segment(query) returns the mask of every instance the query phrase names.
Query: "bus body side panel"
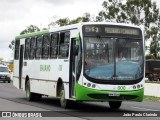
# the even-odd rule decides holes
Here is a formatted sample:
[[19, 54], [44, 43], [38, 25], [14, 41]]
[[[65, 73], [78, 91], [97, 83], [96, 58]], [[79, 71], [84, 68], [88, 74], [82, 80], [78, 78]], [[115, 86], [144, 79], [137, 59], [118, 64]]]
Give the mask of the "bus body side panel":
[[27, 70], [29, 71], [26, 73], [30, 73], [28, 75], [31, 81], [31, 92], [39, 93], [43, 94], [47, 94], [48, 90], [48, 89], [47, 83], [49, 82], [48, 78], [48, 74], [50, 71], [50, 65], [49, 65], [47, 60], [43, 60], [43, 59], [41, 60], [35, 60], [29, 61], [29, 64]]
[[65, 92], [65, 98], [68, 99], [69, 97], [69, 59], [68, 58], [66, 59], [58, 59], [57, 64], [58, 62], [57, 66], [58, 64], [57, 68], [58, 67], [57, 69], [58, 73], [58, 79], [59, 77], [62, 81], [64, 86]]
[[47, 84], [48, 88], [48, 94], [47, 92], [48, 95], [56, 97], [57, 83], [58, 79], [60, 78], [59, 71], [57, 71], [61, 68], [58, 68], [62, 66], [58, 66], [61, 64], [58, 62], [60, 60], [56, 58], [53, 59], [50, 59], [48, 62], [48, 63], [50, 66], [50, 72], [48, 72], [48, 77], [51, 82], [48, 82], [48, 86]]
[[17, 69], [14, 69], [13, 76], [13, 85], [17, 88], [19, 89], [19, 60], [14, 60], [14, 68], [15, 68]]

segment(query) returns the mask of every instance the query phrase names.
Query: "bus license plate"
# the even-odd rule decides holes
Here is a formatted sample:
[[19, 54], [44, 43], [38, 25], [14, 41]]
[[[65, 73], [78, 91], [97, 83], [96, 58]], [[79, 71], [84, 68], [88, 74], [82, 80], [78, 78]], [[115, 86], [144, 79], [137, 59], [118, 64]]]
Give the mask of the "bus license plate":
[[109, 92], [108, 96], [120, 96], [120, 93], [118, 92]]

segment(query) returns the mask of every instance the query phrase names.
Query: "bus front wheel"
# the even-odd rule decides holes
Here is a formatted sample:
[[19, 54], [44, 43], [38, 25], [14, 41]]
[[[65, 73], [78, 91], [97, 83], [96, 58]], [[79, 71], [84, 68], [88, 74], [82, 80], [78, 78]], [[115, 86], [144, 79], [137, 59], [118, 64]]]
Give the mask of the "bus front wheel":
[[65, 92], [64, 87], [65, 86], [61, 85], [60, 90], [60, 103], [61, 107], [65, 108], [69, 108], [69, 105], [70, 101], [66, 99], [65, 98]]
[[111, 109], [119, 109], [122, 103], [122, 101], [109, 101], [109, 105]]

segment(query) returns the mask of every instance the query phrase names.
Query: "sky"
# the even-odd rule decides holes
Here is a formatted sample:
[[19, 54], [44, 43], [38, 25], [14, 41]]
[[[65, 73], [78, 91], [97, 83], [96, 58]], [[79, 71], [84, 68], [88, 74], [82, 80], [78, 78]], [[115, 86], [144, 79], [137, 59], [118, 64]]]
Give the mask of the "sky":
[[104, 0], [0, 0], [0, 51], [0, 58], [2, 58], [5, 60], [9, 60], [13, 59], [13, 55], [12, 50], [8, 47], [11, 41], [15, 39], [15, 36], [20, 35], [18, 34], [28, 26], [32, 24], [37, 26], [40, 28], [48, 27], [47, 26], [53, 19], [53, 17], [58, 16], [56, 17], [62, 18], [69, 17], [67, 18], [73, 19], [83, 15], [84, 13], [88, 12], [92, 15], [97, 15], [99, 11], [103, 9], [102, 4]]
[[[19, 35], [21, 31], [25, 29], [28, 26], [32, 24], [37, 26], [42, 29], [42, 28], [47, 27], [48, 24], [53, 20], [54, 16], [56, 16], [60, 18], [64, 18], [67, 17], [71, 19], [73, 19], [83, 15], [83, 14], [87, 12], [94, 16], [96, 16], [100, 10], [101, 11], [103, 9], [102, 4], [104, 0], [0, 0], [0, 51], [0, 58], [2, 58], [5, 60], [9, 60], [13, 59], [13, 54], [12, 50], [8, 47], [11, 41], [15, 39], [15, 36]], [[160, 2], [159, 0], [155, 0], [158, 4], [156, 5], [160, 6]]]

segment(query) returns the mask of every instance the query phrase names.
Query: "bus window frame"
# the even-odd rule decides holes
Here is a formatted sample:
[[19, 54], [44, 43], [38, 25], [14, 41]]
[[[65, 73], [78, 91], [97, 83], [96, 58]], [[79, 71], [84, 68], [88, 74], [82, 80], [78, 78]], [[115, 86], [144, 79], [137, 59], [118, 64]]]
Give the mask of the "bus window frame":
[[[35, 55], [36, 43], [36, 36], [32, 36], [30, 40], [30, 55], [29, 59], [31, 60], [35, 59]], [[33, 42], [34, 46], [32, 46], [32, 40], [33, 40], [34, 40], [34, 44]], [[31, 56], [31, 53], [33, 49], [33, 56]], [[33, 39], [33, 38], [34, 38], [34, 39]]]
[[15, 49], [14, 54], [15, 52], [14, 56], [14, 60], [19, 60], [19, 56], [20, 56], [19, 52], [20, 46], [20, 39], [16, 39], [15, 42]]
[[[28, 60], [30, 56], [30, 42], [31, 38], [29, 37], [27, 38], [25, 38], [25, 45], [24, 56], [24, 60]], [[26, 47], [27, 43], [26, 45], [27, 41], [26, 43], [27, 39], [29, 42], [29, 47], [28, 48]], [[27, 54], [28, 56], [26, 58], [26, 52], [29, 52]], [[29, 51], [26, 51], [27, 50]]]
[[[44, 34], [42, 37], [42, 51], [41, 49], [42, 53], [41, 51], [41, 57], [42, 59], [46, 59], [50, 58], [50, 43], [51, 41], [50, 34]], [[48, 36], [48, 44], [49, 45], [45, 46], [44, 48], [44, 42], [45, 44], [44, 39], [45, 41], [44, 37], [47, 36]], [[43, 56], [45, 55], [44, 52], [44, 51], [45, 47], [47, 48], [48, 49], [47, 52], [47, 56]]]
[[[36, 37], [36, 46], [35, 55], [35, 59], [39, 60], [40, 59], [42, 58], [42, 48], [43, 36], [41, 35], [37, 36]], [[39, 38], [41, 38], [41, 47], [37, 47], [38, 43], [37, 45], [38, 39]], [[37, 55], [37, 49], [41, 49], [40, 50], [39, 58]]]
[[[49, 57], [52, 59], [57, 59], [58, 55], [58, 47], [59, 37], [59, 33], [57, 32], [53, 33], [51, 33], [50, 36], [50, 52], [48, 53], [50, 53]], [[53, 35], [57, 35], [56, 41], [55, 44], [54, 43], [52, 47], [52, 39], [53, 41], [52, 37]], [[56, 47], [54, 48], [56, 48], [56, 54], [51, 54], [53, 53], [52, 48]], [[53, 55], [53, 56], [52, 57], [52, 55]]]
[[[59, 42], [58, 49], [59, 47], [58, 52], [58, 58], [61, 59], [68, 59], [69, 57], [70, 43], [70, 38], [71, 40], [70, 35], [70, 30], [65, 30], [67, 31], [63, 31], [59, 33], [59, 40], [58, 44]], [[69, 51], [68, 52], [67, 56], [61, 56], [61, 49], [62, 45], [63, 47], [67, 46], [67, 51], [65, 51], [65, 52]], [[68, 41], [66, 41], [66, 37], [65, 34], [68, 33], [69, 33], [69, 37]], [[63, 38], [64, 36], [64, 39], [61, 39], [61, 35], [64, 34]]]

